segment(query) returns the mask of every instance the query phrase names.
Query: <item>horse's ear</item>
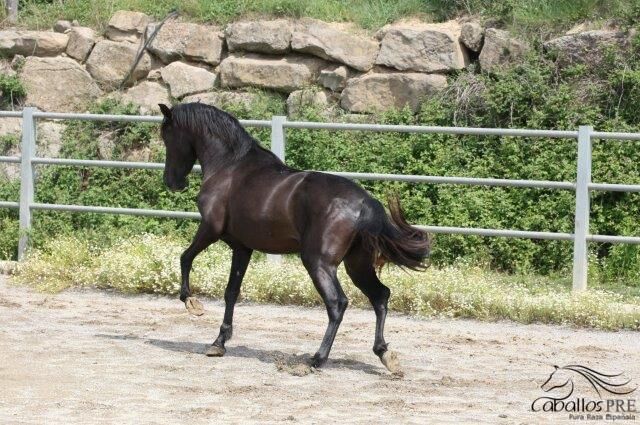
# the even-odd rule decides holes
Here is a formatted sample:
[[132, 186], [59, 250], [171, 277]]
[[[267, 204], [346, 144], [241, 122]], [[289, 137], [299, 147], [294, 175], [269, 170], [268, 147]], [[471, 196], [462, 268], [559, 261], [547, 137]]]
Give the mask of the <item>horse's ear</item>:
[[172, 118], [172, 114], [171, 110], [167, 105], [163, 104], [158, 104], [159, 107], [162, 113], [167, 119], [167, 120], [171, 120]]

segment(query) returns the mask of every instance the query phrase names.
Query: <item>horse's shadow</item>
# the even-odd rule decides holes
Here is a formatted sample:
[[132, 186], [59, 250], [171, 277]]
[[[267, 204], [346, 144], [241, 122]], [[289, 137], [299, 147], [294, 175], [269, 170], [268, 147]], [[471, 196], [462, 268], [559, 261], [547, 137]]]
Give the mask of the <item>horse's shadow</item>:
[[[242, 346], [228, 346], [225, 357], [251, 358], [261, 361], [260, 362], [274, 365], [278, 362], [285, 361], [293, 361], [307, 364], [311, 364], [312, 356], [308, 354], [299, 356], [283, 352], [279, 350], [268, 350], [252, 348], [240, 345]], [[176, 341], [153, 338], [145, 338], [133, 335], [96, 334], [95, 336], [103, 338], [121, 340], [136, 340], [166, 350], [175, 352], [199, 354], [204, 355], [210, 344], [185, 341]], [[385, 375], [385, 371], [381, 367], [377, 367], [367, 363], [352, 359], [329, 359], [327, 363], [323, 368], [328, 369], [340, 369], [344, 368], [363, 372], [369, 374], [380, 376]]]

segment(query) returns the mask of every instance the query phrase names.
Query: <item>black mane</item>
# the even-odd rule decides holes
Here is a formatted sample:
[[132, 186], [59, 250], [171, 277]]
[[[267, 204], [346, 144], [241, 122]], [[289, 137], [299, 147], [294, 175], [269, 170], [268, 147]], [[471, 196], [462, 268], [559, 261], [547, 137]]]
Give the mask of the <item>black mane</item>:
[[259, 143], [245, 130], [237, 119], [230, 114], [212, 106], [200, 103], [187, 103], [174, 106], [172, 110], [172, 120], [174, 125], [206, 139], [216, 139], [226, 145], [234, 158], [238, 159], [242, 157], [254, 147], [260, 147]]

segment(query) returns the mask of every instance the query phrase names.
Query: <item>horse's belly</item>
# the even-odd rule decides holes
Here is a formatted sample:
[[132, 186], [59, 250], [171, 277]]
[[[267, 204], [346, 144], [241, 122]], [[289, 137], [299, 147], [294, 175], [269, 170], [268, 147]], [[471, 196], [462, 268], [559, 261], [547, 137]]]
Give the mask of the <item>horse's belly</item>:
[[300, 251], [300, 242], [296, 231], [290, 226], [284, 223], [266, 223], [254, 223], [250, 225], [238, 226], [229, 225], [228, 232], [234, 239], [239, 241], [244, 245], [255, 250], [275, 254], [294, 253]]

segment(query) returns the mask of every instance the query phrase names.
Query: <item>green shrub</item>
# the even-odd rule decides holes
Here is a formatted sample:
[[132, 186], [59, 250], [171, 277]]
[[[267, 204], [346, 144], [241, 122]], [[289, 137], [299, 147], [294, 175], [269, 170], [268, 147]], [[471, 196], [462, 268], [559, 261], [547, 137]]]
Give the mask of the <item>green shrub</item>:
[[[17, 248], [19, 232], [18, 231], [18, 210], [4, 208], [0, 208], [0, 259], [13, 259], [17, 258]], [[19, 197], [19, 180], [9, 181], [0, 175], [0, 200], [17, 202]]]
[[[635, 84], [627, 85], [634, 77], [625, 77], [624, 87], [620, 72], [634, 76], [640, 69], [638, 55], [612, 52], [596, 67], [590, 64], [559, 68], [551, 61], [534, 53], [514, 68], [495, 74], [478, 73], [474, 68], [451, 76], [449, 88], [440, 96], [427, 100], [417, 115], [408, 110], [392, 111], [370, 119], [379, 123], [453, 126], [574, 129], [586, 123], [600, 130], [639, 131], [640, 119], [635, 109]], [[566, 181], [576, 180], [576, 140], [360, 132], [287, 129], [287, 163], [299, 169]], [[571, 191], [362, 181], [362, 185], [381, 200], [391, 191], [399, 195], [410, 222], [433, 225], [566, 232], [573, 232], [574, 195]], [[45, 202], [193, 211], [200, 180], [195, 176], [184, 193], [167, 193], [158, 171], [57, 167], [41, 167], [35, 199]], [[504, 271], [521, 273], [566, 274], [571, 265], [572, 246], [571, 242], [437, 235], [432, 260], [441, 268], [460, 260]], [[191, 237], [196, 225], [193, 221], [106, 215], [36, 212], [33, 241], [37, 247], [51, 235], [82, 232], [94, 240], [109, 240], [143, 232]], [[164, 152], [155, 125], [131, 123], [72, 122], [64, 132], [62, 155], [77, 158], [96, 158], [100, 140], [108, 133], [113, 140], [112, 158], [123, 159], [133, 150], [148, 149], [153, 161], [163, 161]], [[640, 204], [637, 193], [592, 192], [591, 232], [595, 234], [640, 235]], [[640, 184], [640, 150], [636, 142], [593, 141], [593, 181], [600, 182]], [[619, 247], [608, 244], [590, 244], [595, 276], [605, 281], [624, 281], [637, 286], [638, 252], [636, 247]], [[258, 92], [258, 99], [250, 105], [224, 105], [240, 118], [266, 119], [284, 112], [282, 95]], [[134, 113], [133, 107], [108, 101], [94, 107], [94, 113]], [[0, 254], [16, 253], [10, 236], [0, 237]], [[320, 112], [308, 108], [302, 111], [301, 120], [327, 120]], [[249, 129], [265, 146], [269, 145], [269, 129]], [[7, 199], [16, 199], [16, 186], [4, 189]], [[0, 211], [0, 219], [6, 219], [16, 212]]]
[[0, 108], [7, 108], [11, 109], [12, 106], [18, 104], [26, 95], [26, 89], [18, 77], [13, 75], [0, 74]]
[[0, 155], [5, 155], [9, 153], [12, 149], [18, 146], [20, 140], [18, 135], [6, 135], [4, 136], [0, 136]]

